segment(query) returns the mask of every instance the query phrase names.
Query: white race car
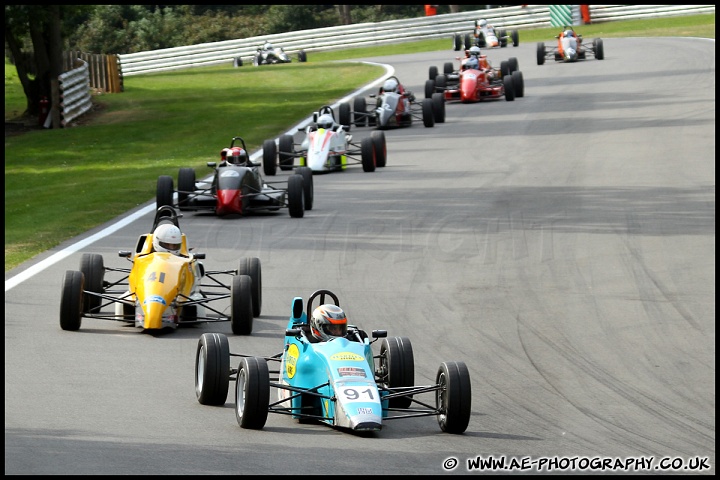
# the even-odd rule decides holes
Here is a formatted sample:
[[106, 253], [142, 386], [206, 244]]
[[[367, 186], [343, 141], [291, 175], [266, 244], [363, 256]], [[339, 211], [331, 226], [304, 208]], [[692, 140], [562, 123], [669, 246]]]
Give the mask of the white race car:
[[[519, 32], [515, 29], [509, 31], [500, 27], [497, 30], [484, 19], [476, 20], [473, 34], [465, 34], [464, 41], [465, 50], [469, 50], [473, 46], [477, 46], [481, 48], [499, 48], [507, 47], [509, 40], [512, 44], [514, 48], [519, 45]], [[460, 34], [455, 34], [453, 46], [456, 52], [462, 49], [463, 44]]]
[[[256, 66], [268, 64], [289, 63], [292, 61], [290, 57], [284, 50], [282, 47], [274, 47], [271, 43], [267, 42], [262, 46], [258, 48], [256, 53], [253, 58], [253, 65]], [[298, 61], [302, 63], [307, 61], [306, 53], [303, 49], [298, 52]]]
[[[350, 165], [362, 165], [364, 172], [372, 172], [378, 167], [385, 167], [387, 152], [384, 131], [373, 131], [369, 137], [363, 138], [360, 144], [354, 143], [350, 134], [351, 114], [349, 103], [342, 103], [339, 108], [340, 123], [336, 123], [331, 106], [324, 106], [313, 114], [313, 123], [298, 130], [305, 133], [305, 138], [300, 144], [296, 144], [292, 135], [287, 134], [280, 137], [276, 146], [275, 140], [266, 140], [263, 145], [263, 166], [265, 174], [269, 176], [275, 175], [279, 164], [281, 170], [288, 170], [302, 166], [309, 167], [313, 173], [322, 173], [343, 170]], [[294, 159], [298, 159], [297, 166]]]

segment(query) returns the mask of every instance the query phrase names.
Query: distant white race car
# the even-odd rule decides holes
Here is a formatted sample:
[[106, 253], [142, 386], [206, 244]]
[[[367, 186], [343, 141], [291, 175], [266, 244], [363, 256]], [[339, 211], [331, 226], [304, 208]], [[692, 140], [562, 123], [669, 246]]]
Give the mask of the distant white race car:
[[[284, 51], [283, 47], [274, 47], [271, 43], [267, 42], [263, 45], [258, 47], [256, 52], [251, 59], [254, 66], [292, 62], [290, 55]], [[297, 56], [299, 62], [303, 63], [307, 61], [307, 53], [302, 49], [298, 51]], [[233, 59], [233, 67], [241, 67], [244, 63], [242, 57], [238, 56]]]
[[[473, 46], [477, 46], [481, 48], [499, 48], [507, 47], [509, 40], [515, 48], [519, 45], [519, 34], [516, 29], [508, 30], [501, 28], [497, 29], [491, 25], [484, 19], [477, 19], [475, 23], [473, 34], [466, 34], [464, 37], [464, 44], [465, 50], [469, 50]], [[453, 45], [455, 51], [462, 50], [463, 44], [463, 39], [460, 34], [455, 34]]]
[[[256, 66], [270, 64], [287, 63], [291, 63], [292, 60], [282, 47], [275, 47], [269, 42], [258, 48], [256, 53], [253, 58], [253, 65]], [[298, 62], [307, 62], [306, 53], [303, 49], [298, 52]]]

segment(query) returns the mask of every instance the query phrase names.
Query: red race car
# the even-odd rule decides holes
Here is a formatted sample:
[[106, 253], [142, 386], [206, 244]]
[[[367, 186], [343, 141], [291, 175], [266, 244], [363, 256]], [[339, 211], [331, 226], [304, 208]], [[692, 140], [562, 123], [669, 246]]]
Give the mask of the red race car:
[[452, 62], [445, 62], [442, 74], [438, 74], [438, 68], [432, 65], [429, 70], [429, 78], [426, 82], [425, 89], [425, 98], [430, 98], [438, 92], [442, 93], [446, 101], [459, 101], [463, 103], [473, 103], [491, 99], [505, 98], [508, 102], [524, 96], [524, 80], [522, 74], [519, 70], [517, 58], [513, 57], [506, 61], [501, 62], [500, 69], [496, 69], [491, 66], [485, 55], [481, 55], [479, 47], [475, 46], [466, 51], [466, 57], [457, 57], [460, 62], [460, 70], [453, 70]]

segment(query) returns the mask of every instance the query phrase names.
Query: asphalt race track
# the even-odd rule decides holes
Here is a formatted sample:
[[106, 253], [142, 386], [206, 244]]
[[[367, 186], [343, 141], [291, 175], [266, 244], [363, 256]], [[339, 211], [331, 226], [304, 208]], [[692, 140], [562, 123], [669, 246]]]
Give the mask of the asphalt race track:
[[[152, 335], [112, 322], [84, 319], [80, 332], [61, 331], [58, 316], [63, 272], [80, 268], [78, 251], [5, 291], [5, 474], [150, 474], [458, 474], [487, 472], [470, 464], [479, 457], [519, 461], [528, 472], [569, 473], [571, 464], [589, 467], [574, 473], [715, 473], [715, 40], [672, 38], [604, 39], [605, 60], [536, 64], [534, 43], [517, 47], [486, 51], [493, 65], [515, 55], [525, 79], [525, 98], [464, 105], [447, 103], [445, 124], [387, 131], [387, 166], [366, 174], [360, 167], [315, 177], [315, 203], [302, 219], [291, 219], [286, 211], [241, 219], [186, 213], [180, 224], [210, 270], [236, 264], [241, 256], [258, 256], [262, 262], [263, 310], [250, 337], [233, 336], [227, 323]], [[194, 393], [194, 357], [199, 335], [213, 330], [228, 334], [232, 352], [264, 356], [280, 352], [292, 298], [323, 288], [335, 291], [352, 324], [410, 338], [414, 349], [416, 384], [433, 383], [441, 361], [459, 360], [468, 364], [473, 390], [471, 423], [463, 435], [443, 434], [434, 417], [390, 421], [374, 436], [360, 436], [271, 414], [263, 431], [240, 429], [234, 415], [234, 384], [224, 407], [201, 406]], [[449, 40], [448, 51], [369, 59], [394, 66], [396, 76], [421, 98], [429, 67], [454, 59]], [[103, 255], [106, 266], [127, 266], [116, 252], [132, 249], [138, 236], [151, 228], [151, 213], [80, 249]], [[105, 225], [36, 259], [43, 259], [104, 229]], [[661, 459], [672, 459], [681, 470], [661, 469]], [[30, 265], [6, 273], [6, 283]]]

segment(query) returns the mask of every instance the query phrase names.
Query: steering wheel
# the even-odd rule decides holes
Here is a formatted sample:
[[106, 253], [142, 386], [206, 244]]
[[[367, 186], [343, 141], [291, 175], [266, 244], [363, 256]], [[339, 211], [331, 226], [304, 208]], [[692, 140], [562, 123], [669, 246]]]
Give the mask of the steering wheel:
[[318, 113], [318, 117], [325, 114], [329, 114], [333, 119], [334, 121], [334, 113], [331, 107], [329, 106], [323, 106], [319, 109]]
[[312, 314], [313, 308], [313, 303], [316, 298], [320, 296], [320, 300], [317, 306], [325, 304], [326, 295], [332, 298], [335, 305], [339, 307], [339, 302], [338, 298], [334, 293], [330, 291], [325, 289], [315, 291], [308, 300], [307, 305], [307, 317], [309, 322]]
[[178, 219], [183, 215], [178, 214], [174, 207], [167, 205], [163, 205], [157, 209], [155, 218], [153, 223], [152, 232], [162, 223], [171, 223], [179, 228], [179, 224]]

